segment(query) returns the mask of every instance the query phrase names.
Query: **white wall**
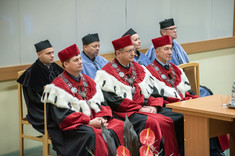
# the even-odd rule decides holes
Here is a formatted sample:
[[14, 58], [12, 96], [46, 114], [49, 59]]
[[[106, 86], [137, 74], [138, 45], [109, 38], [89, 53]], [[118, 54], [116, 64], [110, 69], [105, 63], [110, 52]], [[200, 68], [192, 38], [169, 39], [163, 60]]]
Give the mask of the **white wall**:
[[235, 48], [229, 48], [227, 49], [219, 50], [202, 53], [190, 54], [190, 56], [189, 54], [190, 62], [199, 62], [200, 78], [200, 84], [206, 86], [211, 89], [214, 94], [222, 94], [231, 95], [233, 81], [235, 81]]
[[[0, 127], [1, 131], [0, 135], [1, 139], [0, 144], [0, 155], [7, 153], [13, 152], [19, 150], [19, 120], [18, 99], [17, 82], [15, 81], [6, 81], [4, 82], [0, 82]], [[26, 141], [25, 144], [25, 148], [29, 148], [41, 145], [40, 143], [33, 141]], [[27, 126], [26, 125], [25, 130], [28, 134], [32, 134], [41, 135], [35, 131], [31, 126]]]
[[225, 1], [219, 0], [149, 0], [145, 1], [141, 0], [66, 0], [0, 0], [0, 63], [0, 67], [30, 63], [34, 62], [37, 56], [33, 45], [42, 40], [49, 39], [54, 47], [56, 54], [56, 59], [58, 59], [57, 52], [72, 44], [77, 43], [80, 50], [82, 50], [82, 44], [81, 39], [85, 34], [98, 32], [101, 40], [101, 53], [107, 53], [113, 51], [111, 41], [120, 37], [131, 27], [138, 32], [142, 40], [142, 48], [149, 48], [152, 39], [160, 36], [159, 31], [159, 21], [173, 17], [178, 28], [178, 42], [183, 43], [202, 40], [206, 40], [214, 38], [232, 36], [233, 24], [233, 14], [234, 0], [227, 0]]

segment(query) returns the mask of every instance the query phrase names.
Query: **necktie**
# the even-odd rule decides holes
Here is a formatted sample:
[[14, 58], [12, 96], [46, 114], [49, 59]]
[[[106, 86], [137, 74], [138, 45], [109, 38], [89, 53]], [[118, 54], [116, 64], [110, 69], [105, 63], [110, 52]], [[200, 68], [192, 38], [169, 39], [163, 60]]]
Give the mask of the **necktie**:
[[164, 65], [164, 68], [168, 70], [169, 70], [169, 65]]

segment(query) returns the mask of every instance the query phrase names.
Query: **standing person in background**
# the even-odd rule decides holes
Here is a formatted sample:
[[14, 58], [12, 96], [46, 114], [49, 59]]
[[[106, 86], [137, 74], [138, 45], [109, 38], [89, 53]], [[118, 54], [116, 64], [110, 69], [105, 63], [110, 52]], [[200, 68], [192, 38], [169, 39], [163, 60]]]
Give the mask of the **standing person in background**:
[[[54, 50], [52, 46], [48, 40], [44, 40], [44, 41], [39, 42], [34, 45], [35, 46], [38, 58], [19, 78], [17, 81], [19, 83], [23, 86], [23, 91], [28, 113], [26, 116], [27, 120], [32, 124], [33, 128], [34, 128], [41, 133], [44, 134], [44, 105], [41, 101], [41, 97], [44, 89], [44, 86], [51, 83], [59, 74], [63, 72], [63, 69], [55, 63], [53, 62], [54, 58]], [[60, 131], [59, 133], [55, 133], [53, 130], [52, 125], [48, 124], [48, 131], [52, 132], [51, 138], [55, 137], [55, 138], [60, 135]], [[60, 153], [62, 152], [57, 150], [53, 143], [53, 145], [54, 150], [58, 152], [56, 153]], [[60, 142], [54, 142], [54, 143], [58, 143], [57, 146], [59, 146]], [[50, 120], [49, 116], [46, 120]]]
[[98, 33], [93, 33], [95, 34], [89, 34], [85, 36], [82, 38], [83, 46], [83, 51], [81, 54], [81, 56], [83, 64], [83, 70], [80, 72], [89, 76], [93, 79], [95, 78], [97, 70], [100, 70], [103, 66], [107, 64], [108, 62], [104, 57], [97, 55], [99, 54], [100, 46], [100, 42], [99, 38]]
[[132, 42], [133, 42], [135, 53], [134, 57], [134, 61], [140, 64], [141, 65], [147, 66], [148, 65], [151, 63], [148, 57], [142, 53], [138, 51], [141, 49], [141, 41], [139, 35], [131, 28], [121, 37], [127, 36], [125, 35], [130, 35], [131, 37]]

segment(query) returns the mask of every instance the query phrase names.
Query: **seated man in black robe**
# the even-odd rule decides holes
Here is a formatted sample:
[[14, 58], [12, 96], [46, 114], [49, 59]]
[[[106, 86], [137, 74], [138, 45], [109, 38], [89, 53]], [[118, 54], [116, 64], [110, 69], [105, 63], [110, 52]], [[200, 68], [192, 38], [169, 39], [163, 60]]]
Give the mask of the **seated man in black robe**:
[[[55, 63], [53, 63], [54, 55], [54, 50], [52, 46], [48, 40], [46, 40], [35, 44], [34, 46], [35, 46], [38, 58], [19, 78], [17, 81], [19, 83], [23, 86], [23, 90], [24, 96], [28, 111], [28, 113], [26, 117], [29, 122], [30, 123], [31, 123], [34, 128], [41, 133], [44, 134], [44, 104], [40, 101], [44, 88], [45, 85], [50, 84], [61, 72], [62, 74], [63, 69]], [[48, 124], [48, 126], [48, 132], [50, 129]]]

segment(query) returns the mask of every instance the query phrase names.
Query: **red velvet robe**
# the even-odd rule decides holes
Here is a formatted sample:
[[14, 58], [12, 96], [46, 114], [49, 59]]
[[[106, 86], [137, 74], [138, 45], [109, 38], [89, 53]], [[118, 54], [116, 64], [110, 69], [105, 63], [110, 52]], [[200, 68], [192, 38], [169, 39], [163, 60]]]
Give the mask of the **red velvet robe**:
[[[182, 100], [187, 100], [191, 98], [198, 98], [198, 96], [197, 95], [193, 95], [188, 92], [191, 88], [188, 84], [189, 84], [189, 82], [186, 76], [182, 70], [178, 67], [175, 65], [171, 63], [168, 63], [173, 67], [168, 70], [163, 67], [155, 60], [154, 60], [152, 64], [148, 65], [147, 68], [154, 77], [159, 81], [157, 86], [160, 86], [157, 88], [162, 89], [164, 89], [164, 91], [162, 95], [164, 98], [164, 102], [165, 104], [175, 102]], [[220, 144], [222, 152], [223, 151], [229, 148], [229, 142], [228, 135], [223, 135], [218, 137]], [[154, 67], [158, 67], [159, 70], [161, 70], [162, 74], [169, 75], [172, 77], [173, 77], [172, 69], [174, 70], [175, 74], [175, 80], [176, 78], [173, 88], [171, 85], [167, 80], [162, 78], [161, 75]], [[176, 90], [179, 90], [181, 93], [181, 95], [177, 94], [178, 95], [176, 98], [175, 94]]]
[[[173, 121], [169, 118], [160, 114], [147, 113], [139, 112], [139, 111], [144, 105], [156, 107], [163, 107], [163, 98], [159, 95], [157, 90], [154, 86], [153, 78], [146, 68], [142, 66], [135, 62], [132, 62], [135, 70], [134, 71], [132, 67], [128, 68], [123, 67], [115, 58], [113, 61], [124, 74], [128, 77], [133, 77], [134, 72], [136, 75], [132, 86], [120, 76], [123, 76], [113, 67], [112, 63], [108, 63], [107, 65], [102, 68], [102, 70], [98, 71], [95, 79], [96, 83], [100, 86], [104, 94], [104, 97], [113, 111], [116, 115], [123, 119], [126, 115], [129, 117], [138, 135], [139, 131], [138, 127], [142, 124], [144, 128], [149, 128], [153, 130], [157, 140], [154, 145], [159, 152], [160, 149], [160, 142], [163, 135], [165, 143], [164, 145], [165, 155], [170, 155], [174, 152], [174, 155], [180, 155], [178, 151], [177, 143], [174, 129], [174, 125]], [[133, 116], [137, 116], [141, 114], [147, 117], [144, 121], [138, 118], [132, 120]], [[132, 96], [132, 90], [133, 86], [135, 89], [135, 91]]]
[[[109, 119], [107, 129], [114, 131], [113, 135], [117, 135], [118, 141], [122, 145], [124, 145], [124, 122], [113, 118], [111, 109], [104, 101], [103, 95], [98, 85], [89, 77], [85, 75], [81, 74], [82, 78], [78, 81], [74, 80], [67, 72], [64, 72], [56, 78], [51, 84], [46, 86], [42, 100], [44, 102], [48, 102], [53, 104], [52, 113], [53, 118], [60, 128], [64, 133], [64, 137], [63, 139], [65, 147], [64, 146], [65, 155], [90, 155], [85, 148], [93, 143], [89, 141], [89, 137], [78, 137], [83, 135], [85, 133], [94, 133], [95, 137], [95, 147], [88, 148], [97, 156], [104, 155], [108, 155], [108, 149], [107, 144], [103, 139], [101, 130], [88, 125], [89, 121], [97, 117], [105, 117]], [[83, 98], [81, 94], [75, 93], [76, 89], [79, 90], [81, 89], [87, 95]], [[83, 85], [85, 81], [87, 85]], [[79, 149], [82, 147], [84, 149]], [[65, 137], [68, 136], [68, 138]]]
[[[191, 87], [187, 78], [183, 71], [178, 67], [171, 63], [169, 63], [171, 67], [169, 67], [169, 70], [166, 69], [155, 60], [154, 60], [152, 64], [148, 65], [147, 68], [150, 72], [156, 79], [156, 85], [160, 91], [161, 89], [161, 94], [164, 98], [165, 101], [164, 102], [165, 104], [175, 102], [182, 100], [187, 100], [191, 98], [199, 98], [197, 97], [199, 96], [190, 94], [189, 92], [191, 89]], [[167, 80], [169, 80], [172, 79], [174, 80], [173, 87], [172, 84]], [[156, 68], [160, 71], [158, 71], [154, 68]]]

